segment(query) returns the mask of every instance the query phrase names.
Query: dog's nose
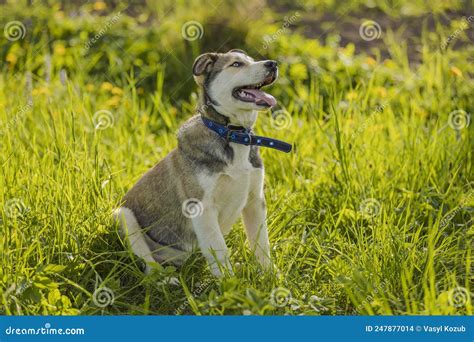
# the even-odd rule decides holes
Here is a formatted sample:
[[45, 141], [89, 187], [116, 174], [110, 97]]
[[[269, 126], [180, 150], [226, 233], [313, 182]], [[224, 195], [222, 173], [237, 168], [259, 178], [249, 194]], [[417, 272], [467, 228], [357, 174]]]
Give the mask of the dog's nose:
[[264, 66], [272, 70], [276, 69], [277, 67], [277, 62], [272, 60], [269, 60], [264, 63]]

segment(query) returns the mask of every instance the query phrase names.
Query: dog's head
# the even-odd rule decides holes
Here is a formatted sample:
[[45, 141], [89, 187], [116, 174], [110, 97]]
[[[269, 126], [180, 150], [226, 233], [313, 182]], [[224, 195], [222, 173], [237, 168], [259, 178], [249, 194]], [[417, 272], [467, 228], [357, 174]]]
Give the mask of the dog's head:
[[226, 53], [206, 53], [199, 56], [195, 61], [193, 67], [193, 73], [196, 83], [203, 88], [203, 90], [216, 108], [225, 109], [225, 111], [234, 113], [263, 110], [272, 107], [276, 105], [276, 100], [272, 95], [268, 94], [261, 90], [262, 87], [272, 84], [276, 79], [278, 75], [277, 61], [268, 60], [256, 61], [250, 57], [243, 51], [234, 49]]

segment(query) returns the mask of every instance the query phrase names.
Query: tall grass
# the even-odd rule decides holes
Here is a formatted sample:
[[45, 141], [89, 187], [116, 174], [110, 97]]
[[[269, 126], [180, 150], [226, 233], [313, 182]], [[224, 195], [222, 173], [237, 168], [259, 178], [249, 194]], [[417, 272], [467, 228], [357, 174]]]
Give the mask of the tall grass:
[[[265, 190], [268, 204], [268, 221], [275, 271], [263, 275], [247, 249], [241, 222], [236, 225], [227, 239], [236, 273], [233, 277], [213, 279], [199, 254], [189, 260], [182, 269], [157, 266], [151, 275], [143, 274], [143, 264], [124, 247], [110, 216], [127, 189], [146, 171], [176, 146], [175, 133], [182, 121], [194, 114], [195, 94], [175, 104], [170, 98], [165, 61], [153, 69], [152, 84], [143, 85], [140, 78], [129, 69], [117, 70], [118, 78], [96, 75], [92, 79], [87, 70], [60, 62], [75, 55], [74, 49], [51, 54], [53, 69], [47, 81], [43, 65], [5, 65], [0, 76], [1, 165], [0, 196], [3, 207], [0, 240], [0, 266], [1, 313], [9, 314], [472, 314], [472, 289], [473, 125], [462, 124], [462, 119], [472, 110], [472, 67], [464, 60], [468, 50], [442, 51], [425, 38], [420, 66], [410, 66], [405, 63], [406, 51], [388, 40], [389, 48], [400, 50], [391, 60], [354, 55], [353, 47], [327, 47], [296, 34], [282, 36], [267, 53], [281, 62], [281, 78], [270, 92], [276, 94], [282, 107], [275, 117], [261, 112], [256, 129], [257, 133], [293, 142], [296, 150], [289, 155], [262, 149], [266, 172]], [[47, 55], [38, 42], [21, 50], [40, 62]], [[105, 306], [98, 302], [98, 292], [106, 288], [114, 299]], [[98, 50], [83, 57], [86, 65], [101, 54]], [[182, 50], [183, 58], [191, 61], [196, 52]], [[167, 282], [171, 275], [180, 281], [176, 286]], [[183, 65], [180, 73], [185, 74], [191, 65]]]

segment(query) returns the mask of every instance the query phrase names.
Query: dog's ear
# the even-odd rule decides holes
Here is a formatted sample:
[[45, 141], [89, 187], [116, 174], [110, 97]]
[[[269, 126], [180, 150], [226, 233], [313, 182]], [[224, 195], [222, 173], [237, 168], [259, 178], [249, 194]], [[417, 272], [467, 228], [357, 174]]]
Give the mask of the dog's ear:
[[216, 61], [218, 57], [218, 53], [206, 53], [197, 57], [193, 65], [193, 74], [195, 81], [199, 86], [203, 85], [205, 79], [205, 75], [211, 70], [212, 66]]
[[233, 52], [240, 53], [241, 53], [245, 55], [249, 55], [244, 51], [239, 49], [233, 49], [227, 52], [229, 53]]
[[201, 76], [206, 73], [210, 71], [210, 67], [214, 64], [217, 59], [217, 54], [215, 53], [206, 53], [197, 57], [193, 65], [193, 74], [196, 78], [196, 76]]

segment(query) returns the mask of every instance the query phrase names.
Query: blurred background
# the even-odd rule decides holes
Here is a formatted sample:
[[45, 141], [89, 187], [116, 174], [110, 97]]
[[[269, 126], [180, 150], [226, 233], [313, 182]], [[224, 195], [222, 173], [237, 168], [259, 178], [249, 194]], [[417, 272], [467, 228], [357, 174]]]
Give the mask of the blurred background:
[[[136, 82], [138, 94], [146, 99], [148, 94], [164, 86], [163, 94], [165, 99], [176, 105], [189, 97], [194, 88], [190, 70], [194, 59], [198, 54], [208, 51], [225, 52], [232, 48], [241, 48], [257, 58], [277, 58], [282, 64], [282, 82], [288, 82], [303, 101], [307, 95], [301, 84], [314, 80], [328, 90], [335, 85], [350, 87], [362, 77], [356, 68], [361, 67], [369, 68], [382, 61], [387, 69], [406, 68], [423, 60], [426, 46], [442, 47], [451, 35], [457, 32], [456, 37], [449, 42], [449, 47], [455, 49], [460, 46], [469, 45], [462, 58], [472, 62], [472, 17], [472, 1], [446, 0], [425, 1], [419, 0], [380, 1], [366, 0], [337, 1], [325, 0], [290, 1], [278, 0], [233, 1], [225, 0], [199, 1], [151, 1], [110, 1], [2, 1], [0, 19], [3, 25], [15, 19], [23, 25], [17, 28], [11, 24], [12, 44], [1, 44], [0, 57], [8, 71], [21, 70], [25, 66], [37, 76], [47, 78], [63, 69], [76, 80], [86, 77], [89, 83], [106, 82], [124, 84], [128, 77]], [[339, 73], [350, 76], [352, 84], [347, 84], [346, 77], [337, 77]], [[357, 57], [361, 52], [366, 57]]]
[[[460, 0], [336, 0], [174, 1], [70, 1], [0, 1], [0, 249], [0, 314], [276, 314], [280, 315], [429, 314], [472, 314], [474, 180], [472, 171], [474, 135], [472, 120], [474, 83], [473, 2]], [[233, 48], [243, 49], [256, 58], [270, 58], [279, 61], [280, 78], [268, 91], [278, 99], [278, 106], [258, 117], [256, 133], [294, 143], [290, 155], [266, 149], [261, 150], [266, 170], [265, 191], [268, 207], [268, 221], [275, 273], [262, 274], [245, 244], [244, 229], [233, 229], [227, 239], [236, 276], [215, 280], [197, 255], [182, 268], [156, 265], [155, 273], [144, 275], [142, 262], [127, 251], [110, 214], [137, 179], [176, 147], [176, 130], [195, 113], [197, 94], [191, 71], [194, 59], [203, 52], [225, 52]], [[166, 282], [171, 276], [180, 281], [175, 286]]]

